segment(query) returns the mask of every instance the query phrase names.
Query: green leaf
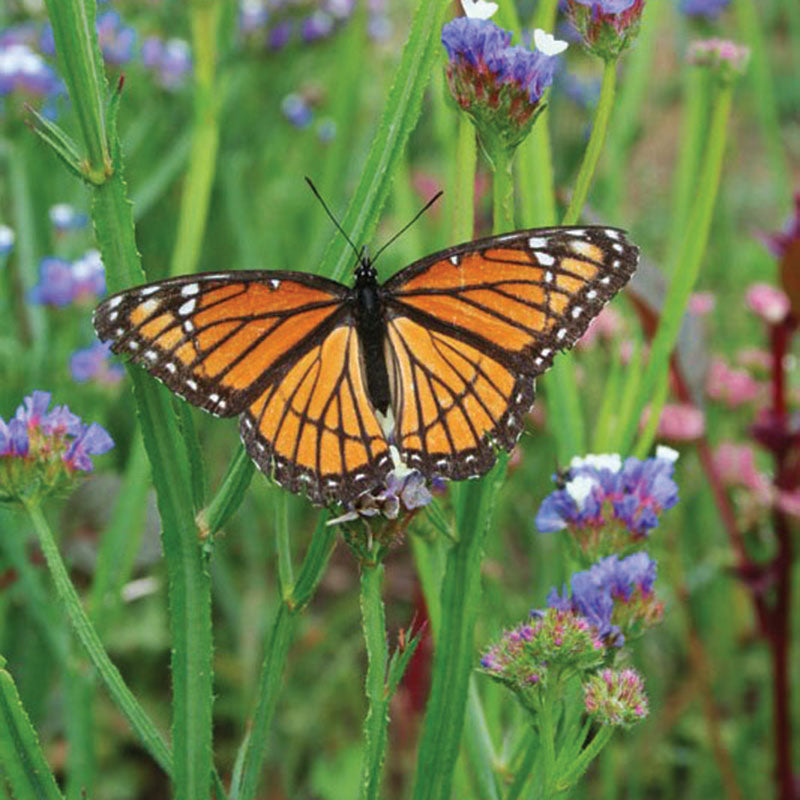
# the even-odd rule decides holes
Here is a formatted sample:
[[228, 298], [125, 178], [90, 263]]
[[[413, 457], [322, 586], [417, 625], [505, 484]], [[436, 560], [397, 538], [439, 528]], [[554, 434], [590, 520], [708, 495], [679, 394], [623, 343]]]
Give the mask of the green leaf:
[[5, 659], [0, 658], [0, 762], [5, 777], [8, 781], [17, 800], [63, 800], [63, 796], [59, 791], [53, 775], [42, 752], [37, 736], [22, 705], [12, 677], [5, 669]]
[[[373, 234], [388, 194], [394, 170], [402, 154], [409, 136], [418, 121], [424, 91], [430, 78], [440, 43], [439, 36], [444, 16], [450, 4], [444, 0], [419, 0], [412, 23], [411, 31], [386, 100], [382, 117], [363, 169], [360, 183], [341, 222], [343, 228], [355, 243], [367, 242]], [[326, 250], [319, 273], [339, 280], [344, 276], [354, 256], [345, 240], [337, 233]]]
[[27, 111], [34, 120], [32, 127], [34, 131], [53, 151], [70, 171], [77, 177], [83, 180], [85, 176], [81, 167], [81, 160], [77, 144], [57, 125], [40, 114], [30, 106]]
[[254, 474], [255, 466], [252, 460], [241, 444], [232, 459], [217, 491], [202, 513], [207, 533], [206, 535], [213, 536], [223, 527], [240, 506]]

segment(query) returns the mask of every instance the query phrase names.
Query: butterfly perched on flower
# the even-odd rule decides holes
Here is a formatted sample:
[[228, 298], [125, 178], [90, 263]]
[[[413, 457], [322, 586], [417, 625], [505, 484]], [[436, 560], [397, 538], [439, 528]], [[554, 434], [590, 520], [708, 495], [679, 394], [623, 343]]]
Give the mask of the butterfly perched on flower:
[[390, 472], [402, 463], [430, 478], [463, 479], [483, 475], [495, 462], [497, 448], [510, 449], [519, 437], [534, 399], [534, 379], [548, 368], [557, 352], [573, 345], [607, 301], [627, 283], [636, 268], [638, 251], [619, 229], [604, 227], [558, 227], [517, 231], [455, 246], [421, 259], [379, 285], [372, 260], [361, 250], [352, 287], [313, 274], [285, 271], [239, 271], [204, 273], [169, 279], [124, 291], [106, 299], [95, 311], [94, 324], [101, 339], [110, 341], [113, 352], [125, 353], [187, 401], [219, 416], [239, 416], [243, 445], [260, 469], [290, 491], [305, 493], [314, 503], [351, 502], [361, 494], [381, 486]]

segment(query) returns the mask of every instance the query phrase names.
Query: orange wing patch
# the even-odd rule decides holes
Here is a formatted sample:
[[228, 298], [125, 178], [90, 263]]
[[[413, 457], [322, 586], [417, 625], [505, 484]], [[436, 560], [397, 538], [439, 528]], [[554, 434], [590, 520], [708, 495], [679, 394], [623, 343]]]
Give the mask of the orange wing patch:
[[94, 322], [101, 340], [111, 340], [113, 352], [126, 353], [185, 399], [220, 416], [239, 414], [269, 383], [269, 373], [303, 354], [312, 345], [316, 333], [334, 324], [336, 313], [341, 311], [343, 287], [309, 276], [278, 272], [201, 275], [165, 281], [118, 294], [99, 305]]
[[321, 503], [334, 498], [344, 503], [380, 483], [392, 468], [389, 446], [368, 397], [361, 366], [361, 349], [355, 329], [350, 324], [338, 326], [294, 364], [281, 380], [267, 388], [242, 417], [241, 428], [243, 440], [251, 456], [262, 470], [291, 491], [306, 493], [313, 502]]
[[494, 444], [511, 447], [523, 429], [523, 416], [533, 403], [533, 380], [523, 376], [518, 378], [505, 366], [486, 353], [452, 335], [428, 329], [411, 318], [399, 316], [390, 320], [388, 327], [388, 358], [396, 419], [395, 438], [404, 461], [426, 473], [457, 479], [483, 474], [495, 461]]

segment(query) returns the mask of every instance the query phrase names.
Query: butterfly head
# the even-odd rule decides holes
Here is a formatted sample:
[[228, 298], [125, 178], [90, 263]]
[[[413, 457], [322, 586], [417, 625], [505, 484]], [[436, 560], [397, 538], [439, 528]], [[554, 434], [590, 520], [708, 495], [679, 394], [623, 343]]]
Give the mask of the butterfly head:
[[370, 256], [367, 246], [365, 244], [359, 252], [357, 265], [355, 271], [355, 275], [356, 285], [368, 283], [369, 285], [377, 281], [377, 272], [373, 265], [374, 261]]

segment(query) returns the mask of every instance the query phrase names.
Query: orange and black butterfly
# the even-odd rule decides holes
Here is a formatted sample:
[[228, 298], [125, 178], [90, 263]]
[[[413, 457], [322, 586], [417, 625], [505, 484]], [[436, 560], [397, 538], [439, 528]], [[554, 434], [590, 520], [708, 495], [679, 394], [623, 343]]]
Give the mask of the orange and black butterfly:
[[347, 502], [382, 484], [398, 462], [404, 463], [427, 476], [459, 480], [484, 474], [494, 464], [497, 448], [510, 449], [518, 438], [534, 398], [534, 379], [549, 367], [556, 352], [572, 346], [604, 304], [626, 284], [636, 268], [638, 251], [619, 229], [603, 227], [559, 227], [519, 231], [458, 245], [415, 262], [380, 285], [372, 261], [361, 251], [352, 287], [307, 273], [280, 271], [238, 271], [198, 274], [154, 283], [115, 294], [99, 306], [93, 319], [97, 331], [116, 353], [126, 353], [183, 398], [219, 416], [240, 415], [241, 440], [260, 469], [290, 491], [305, 493], [314, 503]]

